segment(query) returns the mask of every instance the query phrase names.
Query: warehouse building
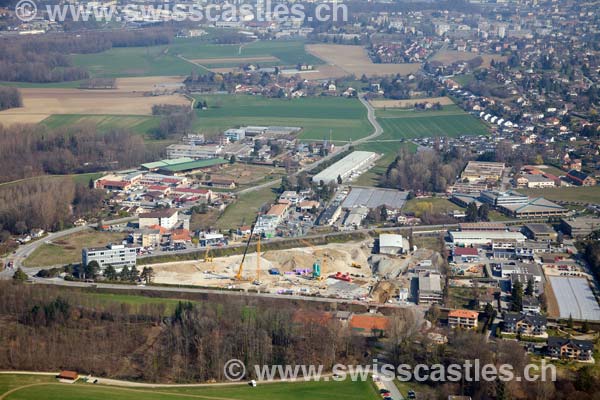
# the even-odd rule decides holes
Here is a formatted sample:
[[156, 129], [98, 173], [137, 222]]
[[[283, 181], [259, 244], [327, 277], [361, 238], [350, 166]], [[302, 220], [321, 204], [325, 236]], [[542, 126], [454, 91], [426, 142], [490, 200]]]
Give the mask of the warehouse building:
[[542, 223], [531, 223], [527, 224], [523, 227], [523, 231], [527, 237], [536, 240], [555, 241], [557, 238], [557, 233], [550, 225]]
[[443, 300], [443, 294], [441, 284], [441, 274], [433, 272], [425, 273], [427, 272], [419, 273], [418, 282], [418, 304], [432, 304], [437, 303], [441, 304]]
[[519, 232], [497, 231], [450, 231], [449, 234], [452, 241], [455, 246], [488, 245], [495, 241], [505, 241], [524, 242], [526, 238], [523, 234]]
[[137, 247], [133, 246], [128, 246], [121, 244], [109, 244], [108, 246], [99, 248], [86, 248], [82, 249], [82, 264], [87, 265], [92, 261], [96, 261], [102, 269], [111, 264], [115, 269], [119, 270], [126, 266], [131, 267], [136, 265], [137, 251]]
[[506, 215], [516, 218], [538, 218], [564, 215], [569, 210], [544, 198], [534, 198], [523, 204], [509, 204], [499, 205], [498, 209]]
[[467, 165], [463, 171], [461, 175], [461, 181], [466, 179], [471, 182], [476, 181], [491, 180], [496, 181], [500, 179], [504, 173], [505, 165], [504, 163], [492, 162], [488, 162], [470, 161]]
[[586, 236], [592, 233], [592, 232], [600, 229], [600, 218], [596, 218], [586, 217], [588, 218], [561, 219], [560, 230], [572, 237], [581, 237]]
[[225, 159], [221, 158], [211, 158], [213, 159], [198, 160], [187, 162], [168, 165], [163, 167], [159, 168], [158, 172], [167, 175], [174, 175], [176, 176], [181, 175], [192, 174], [203, 170], [204, 169], [228, 163]]
[[372, 209], [382, 206], [385, 206], [389, 209], [399, 210], [403, 207], [407, 200], [409, 193], [393, 189], [385, 189], [366, 187], [353, 187], [341, 206], [345, 209], [350, 209], [358, 207], [365, 207]]
[[409, 246], [408, 240], [401, 235], [393, 234], [379, 234], [379, 254], [397, 255], [406, 252]]
[[365, 170], [368, 165], [375, 160], [377, 156], [375, 152], [359, 151], [355, 151], [335, 163], [322, 171], [313, 177], [312, 180], [314, 183], [318, 183], [322, 182], [328, 184], [332, 182], [336, 182], [339, 176], [344, 181], [363, 170]]

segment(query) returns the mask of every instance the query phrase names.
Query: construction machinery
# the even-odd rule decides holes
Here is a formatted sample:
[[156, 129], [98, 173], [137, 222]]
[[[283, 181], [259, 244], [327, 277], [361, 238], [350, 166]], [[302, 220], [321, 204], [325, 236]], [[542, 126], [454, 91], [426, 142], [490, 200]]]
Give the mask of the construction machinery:
[[206, 245], [206, 249], [204, 258], [204, 262], [213, 262], [214, 258], [213, 257], [210, 253], [210, 244], [207, 243]]
[[[325, 263], [327, 254], [324, 254], [322, 262], [321, 261], [321, 260], [317, 258], [313, 264], [312, 269], [312, 277], [315, 279], [319, 280], [323, 280], [324, 278]], [[301, 242], [312, 249], [316, 258], [316, 249], [314, 245], [309, 242], [305, 240], [300, 240]]]

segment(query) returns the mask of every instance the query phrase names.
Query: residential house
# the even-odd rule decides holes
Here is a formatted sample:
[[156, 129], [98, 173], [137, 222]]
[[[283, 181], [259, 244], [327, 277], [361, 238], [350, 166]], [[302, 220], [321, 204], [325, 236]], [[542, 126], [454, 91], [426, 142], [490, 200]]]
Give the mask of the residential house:
[[475, 311], [469, 310], [459, 309], [454, 310], [450, 310], [448, 314], [448, 325], [452, 328], [457, 328], [457, 327], [465, 329], [476, 329], [478, 325], [478, 319], [479, 313]]
[[592, 359], [593, 347], [593, 342], [586, 340], [581, 340], [557, 337], [549, 337], [547, 345], [547, 353], [550, 357], [554, 358], [567, 359], [581, 361], [588, 361]]
[[504, 316], [504, 321], [502, 331], [504, 333], [515, 334], [520, 333], [521, 335], [545, 337], [547, 335], [546, 331], [547, 321], [546, 317], [540, 315], [521, 313], [506, 312]]

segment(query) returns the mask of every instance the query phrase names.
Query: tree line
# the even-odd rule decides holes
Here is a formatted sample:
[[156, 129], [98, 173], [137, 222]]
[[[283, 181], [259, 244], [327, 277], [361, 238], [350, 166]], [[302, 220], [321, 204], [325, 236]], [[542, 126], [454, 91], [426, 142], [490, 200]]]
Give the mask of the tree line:
[[69, 225], [71, 221], [81, 216], [85, 216], [96, 213], [102, 205], [104, 194], [101, 190], [91, 189], [86, 185], [80, 183], [76, 184], [71, 177], [55, 177], [51, 178], [38, 178], [0, 187], [0, 242], [7, 241], [9, 237], [6, 232], [14, 234], [23, 234], [34, 228], [40, 228], [46, 230], [57, 230]]
[[0, 183], [45, 174], [64, 174], [83, 173], [134, 166], [142, 162], [156, 157], [155, 151], [146, 148], [142, 137], [126, 130], [114, 129], [107, 131], [98, 131], [96, 126], [91, 124], [77, 124], [66, 128], [50, 129], [42, 125], [14, 125], [7, 127], [0, 125]]
[[315, 322], [311, 318], [301, 319], [296, 317], [296, 311], [316, 306], [283, 301], [247, 299], [228, 296], [192, 302], [182, 302], [168, 310], [166, 306], [167, 302], [152, 300], [136, 305], [105, 301], [78, 291], [65, 291], [43, 285], [35, 290], [28, 285], [0, 282], [0, 317], [4, 321], [0, 335], [0, 369], [49, 370], [72, 369], [81, 373], [152, 382], [204, 382], [212, 380], [224, 380], [222, 365], [231, 358], [243, 359], [246, 365], [306, 364], [325, 365], [327, 369], [337, 362], [367, 362], [367, 339], [351, 335], [350, 329], [335, 321], [323, 324]]
[[23, 103], [20, 91], [16, 88], [12, 87], [0, 87], [0, 111], [12, 108], [22, 107]]
[[414, 153], [406, 148], [402, 148], [396, 158], [388, 167], [385, 174], [381, 177], [381, 185], [385, 187], [411, 191], [418, 193], [437, 192], [445, 192], [447, 186], [453, 184], [456, 177], [465, 166], [468, 158], [463, 150], [455, 147], [447, 151], [429, 150]]
[[183, 105], [157, 104], [152, 107], [152, 114], [160, 117], [160, 121], [158, 126], [154, 131], [154, 135], [156, 139], [166, 139], [175, 136], [181, 136], [192, 132], [192, 126], [196, 116], [195, 112], [189, 106]]
[[69, 54], [83, 54], [98, 53], [114, 47], [151, 46], [170, 43], [172, 36], [172, 32], [164, 29], [146, 29], [131, 31], [91, 32], [81, 32], [76, 35], [71, 34], [41, 35], [30, 35], [0, 39], [0, 53], [3, 57], [0, 61], [0, 81], [38, 82], [40, 83], [72, 81], [90, 78], [87, 70], [73, 65]]

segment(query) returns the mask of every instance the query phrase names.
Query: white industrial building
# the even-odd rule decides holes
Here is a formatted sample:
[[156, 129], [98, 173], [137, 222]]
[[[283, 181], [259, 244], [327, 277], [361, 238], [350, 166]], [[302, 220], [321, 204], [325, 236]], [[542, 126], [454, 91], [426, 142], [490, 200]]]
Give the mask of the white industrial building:
[[355, 151], [333, 164], [316, 175], [311, 179], [315, 183], [319, 183], [322, 181], [326, 184], [337, 181], [338, 175], [344, 181], [354, 174], [364, 169], [368, 165], [376, 159], [377, 154], [373, 152], [361, 151]]
[[524, 242], [526, 238], [521, 232], [497, 231], [493, 231], [450, 231], [449, 234], [454, 245], [459, 246], [484, 245], [490, 244], [494, 241], [514, 241], [520, 243]]
[[193, 159], [207, 159], [216, 158], [223, 153], [223, 146], [219, 145], [196, 145], [176, 144], [172, 144], [167, 147], [167, 157], [170, 159], [185, 157]]
[[137, 247], [133, 246], [126, 246], [122, 244], [109, 244], [108, 246], [99, 248], [86, 248], [82, 249], [82, 264], [87, 265], [92, 261], [96, 261], [102, 269], [111, 264], [116, 270], [120, 270], [125, 266], [131, 267], [136, 265], [137, 251]]
[[406, 252], [407, 248], [409, 247], [408, 240], [401, 235], [395, 234], [379, 234], [379, 254], [397, 255]]
[[170, 208], [153, 211], [148, 213], [143, 213], [139, 214], [139, 228], [142, 229], [157, 226], [168, 229], [171, 229], [177, 226], [179, 221], [177, 209]]

